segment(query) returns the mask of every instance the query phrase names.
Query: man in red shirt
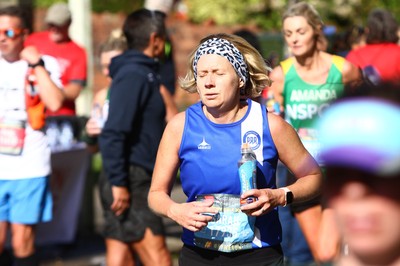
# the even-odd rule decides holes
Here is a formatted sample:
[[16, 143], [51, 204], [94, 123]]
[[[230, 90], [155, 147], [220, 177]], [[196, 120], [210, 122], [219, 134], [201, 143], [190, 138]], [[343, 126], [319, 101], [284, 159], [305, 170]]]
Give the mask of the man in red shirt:
[[380, 9], [375, 9], [370, 12], [368, 17], [366, 29], [366, 46], [350, 51], [346, 58], [349, 61], [361, 68], [365, 79], [376, 85], [381, 82], [395, 82], [400, 83], [400, 47], [397, 43], [399, 38], [397, 37], [398, 24], [395, 18], [388, 10]]
[[71, 13], [66, 3], [55, 3], [48, 9], [45, 20], [49, 30], [31, 34], [24, 44], [36, 46], [39, 51], [43, 54], [51, 55], [56, 58], [59, 63], [62, 75], [61, 78], [64, 88], [65, 100], [62, 107], [56, 112], [47, 112], [48, 116], [62, 115], [63, 116], [72, 116], [76, 114], [75, 109], [75, 99], [79, 96], [80, 92], [84, 87], [86, 83], [87, 73], [87, 62], [86, 51], [72, 40], [69, 35], [68, 30], [72, 22]]

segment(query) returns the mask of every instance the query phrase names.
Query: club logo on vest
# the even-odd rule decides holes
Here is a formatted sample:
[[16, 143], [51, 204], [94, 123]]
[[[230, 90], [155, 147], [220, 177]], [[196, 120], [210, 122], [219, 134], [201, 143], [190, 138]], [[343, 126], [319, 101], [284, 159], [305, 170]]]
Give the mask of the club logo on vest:
[[243, 143], [248, 143], [252, 149], [252, 150], [256, 150], [260, 145], [261, 140], [260, 136], [257, 132], [253, 131], [249, 131], [245, 133], [243, 137]]
[[211, 145], [206, 142], [204, 137], [203, 136], [203, 141], [198, 145], [198, 149], [201, 150], [207, 150], [211, 149]]

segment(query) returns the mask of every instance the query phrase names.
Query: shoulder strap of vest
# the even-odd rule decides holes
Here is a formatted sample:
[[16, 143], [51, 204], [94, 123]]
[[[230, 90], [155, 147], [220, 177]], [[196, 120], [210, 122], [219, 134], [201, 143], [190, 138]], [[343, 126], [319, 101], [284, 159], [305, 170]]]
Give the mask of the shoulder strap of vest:
[[290, 58], [288, 58], [285, 60], [281, 62], [280, 63], [281, 66], [283, 71], [284, 75], [286, 75], [290, 68], [293, 64], [293, 62], [292, 58], [288, 57]]
[[345, 58], [341, 57], [342, 56], [332, 55], [332, 62], [340, 72], [342, 72], [345, 61], [346, 61]]

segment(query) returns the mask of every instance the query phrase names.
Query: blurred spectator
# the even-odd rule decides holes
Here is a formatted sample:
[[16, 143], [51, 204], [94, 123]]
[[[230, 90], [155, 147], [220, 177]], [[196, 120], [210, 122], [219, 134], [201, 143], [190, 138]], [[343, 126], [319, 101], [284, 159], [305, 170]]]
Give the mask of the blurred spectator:
[[367, 20], [367, 24], [365, 29], [366, 39], [366, 46], [353, 50], [348, 54], [346, 58], [355, 65], [362, 69], [364, 79], [374, 84], [377, 84], [382, 81], [400, 82], [400, 47], [397, 43], [399, 38], [397, 34], [398, 28], [398, 24], [396, 20], [389, 11], [382, 9], [373, 9], [370, 13]]
[[328, 204], [333, 210], [343, 241], [343, 252], [334, 265], [400, 265], [400, 195], [398, 189], [400, 185], [400, 96], [400, 87], [384, 83], [375, 87], [367, 86], [361, 89], [367, 97], [358, 96], [339, 101], [330, 106], [326, 111], [319, 124], [322, 148], [321, 157], [326, 167], [326, 180], [324, 188], [324, 194]]
[[174, 58], [173, 51], [173, 46], [171, 41], [169, 37], [167, 36], [165, 44], [165, 50], [164, 54], [160, 59], [160, 68], [161, 82], [165, 87], [168, 90], [169, 94], [174, 95], [176, 87], [176, 74]]
[[[11, 242], [16, 266], [23, 265], [40, 265], [35, 255], [35, 225], [42, 222], [49, 222], [52, 218], [52, 201], [49, 184], [50, 172], [50, 151], [46, 137], [43, 132], [44, 120], [44, 108], [55, 111], [62, 105], [63, 97], [59, 66], [54, 58], [41, 54], [35, 47], [31, 46], [24, 47], [24, 41], [28, 34], [28, 29], [25, 15], [22, 10], [15, 6], [9, 6], [0, 10], [0, 140], [0, 258], [5, 246], [8, 228], [11, 232]], [[4, 261], [0, 259], [0, 265], [6, 265]]]
[[[93, 98], [91, 116], [87, 122], [85, 127], [86, 130], [84, 140], [89, 146], [88, 147], [91, 152], [98, 152], [97, 142], [97, 138], [101, 131], [102, 127], [107, 119], [108, 115], [109, 101], [109, 93], [110, 95], [109, 87], [111, 83], [111, 78], [109, 75], [109, 66], [113, 58], [123, 53], [127, 48], [127, 43], [122, 31], [121, 29], [116, 29], [111, 32], [109, 39], [100, 46], [100, 61], [101, 71], [108, 81], [107, 86], [96, 92]], [[166, 109], [166, 114], [165, 121], [168, 122], [177, 112], [177, 108], [171, 94], [167, 90], [164, 86], [160, 85], [160, 92], [163, 98]]]
[[[174, 58], [174, 54], [173, 44], [169, 36], [168, 31], [166, 36], [164, 55], [160, 57], [160, 63], [161, 61], [160, 68], [161, 82], [165, 87], [160, 88], [163, 90], [167, 89], [171, 95], [175, 95], [176, 83], [176, 70]], [[164, 13], [166, 17], [169, 15], [173, 6], [176, 1], [172, 0], [145, 0], [144, 7], [149, 10], [158, 11]]]
[[[164, 102], [166, 106], [166, 121], [168, 122], [178, 111], [173, 96], [175, 92], [176, 86], [176, 70], [174, 58], [174, 49], [173, 44], [169, 36], [167, 28], [164, 52], [163, 54], [159, 56], [160, 64], [160, 73], [161, 81], [160, 92], [163, 98]], [[164, 16], [164, 21], [170, 13], [173, 6], [174, 2], [173, 0], [145, 0], [145, 8], [152, 11], [156, 11], [161, 12]]]
[[[110, 91], [108, 86], [96, 92], [93, 99], [92, 108], [92, 113], [90, 118], [86, 124], [86, 133], [84, 140], [88, 145], [88, 149], [93, 153], [98, 151], [97, 139], [101, 132], [104, 124], [108, 116]], [[100, 61], [102, 72], [107, 78], [109, 82], [108, 85], [111, 85], [111, 78], [109, 75], [109, 66], [113, 58], [124, 53], [127, 49], [127, 44], [126, 40], [121, 29], [117, 29], [112, 31], [107, 41], [100, 46]], [[101, 171], [99, 183], [100, 189], [100, 197], [102, 200], [104, 210], [109, 209], [108, 200], [108, 193], [109, 185], [106, 174], [102, 171]], [[166, 122], [168, 122], [169, 116], [173, 116], [178, 112], [174, 104], [172, 97], [164, 87], [163, 93], [160, 86], [160, 93], [162, 94], [164, 102], [165, 103], [168, 115], [166, 115]], [[113, 261], [113, 249], [111, 247], [106, 249], [107, 261]], [[111, 238], [107, 240], [108, 236], [105, 234], [106, 241], [106, 246], [113, 242]]]
[[164, 22], [165, 16], [162, 12], [140, 9], [128, 15], [123, 26], [123, 31], [127, 41], [128, 49], [121, 55], [113, 58], [109, 69], [112, 80], [110, 91], [109, 109], [108, 116], [99, 138], [100, 149], [103, 161], [103, 166], [108, 179], [101, 192], [103, 196], [103, 203], [106, 207], [105, 211], [106, 223], [104, 236], [107, 242], [107, 252], [113, 256], [107, 256], [107, 265], [132, 265], [136, 253], [144, 265], [171, 265], [171, 258], [165, 242], [164, 226], [161, 217], [156, 216], [149, 208], [147, 198], [157, 150], [165, 125], [165, 106], [160, 90], [160, 83], [158, 70], [159, 64], [157, 58], [164, 54], [166, 31]]
[[279, 63], [279, 53], [275, 51], [271, 51], [269, 55], [266, 60], [270, 67], [272, 68], [276, 67]]
[[397, 31], [398, 40], [397, 44], [398, 43], [399, 46], [400, 44], [400, 26]]
[[251, 31], [246, 29], [242, 29], [235, 31], [232, 33], [241, 37], [247, 41], [250, 45], [251, 44], [262, 56], [263, 54], [259, 40], [257, 35]]
[[33, 33], [25, 40], [25, 45], [33, 45], [43, 54], [47, 54], [56, 58], [59, 64], [61, 71], [61, 78], [64, 88], [64, 101], [62, 107], [58, 110], [54, 112], [50, 110], [46, 111], [47, 118], [46, 120], [47, 128], [51, 131], [55, 131], [55, 136], [52, 142], [52, 150], [67, 150], [71, 149], [74, 143], [80, 136], [81, 126], [81, 122], [76, 116], [76, 112], [75, 101], [86, 84], [87, 72], [87, 59], [85, 50], [73, 41], [69, 35], [69, 28], [72, 22], [72, 16], [67, 4], [62, 2], [58, 2], [49, 7], [44, 20], [49, 30], [41, 32]]
[[178, 2], [175, 0], [145, 0], [144, 3], [144, 8], [148, 9], [149, 10], [156, 10], [162, 12], [167, 15], [171, 12], [171, 8], [172, 9], [175, 2]]
[[[344, 90], [344, 84], [358, 80], [360, 76], [357, 68], [343, 58], [326, 52], [326, 39], [323, 33], [323, 23], [320, 16], [313, 6], [303, 1], [290, 6], [285, 12], [282, 19], [283, 31], [285, 41], [291, 53], [290, 57], [280, 63], [272, 72], [270, 76], [273, 82], [271, 87], [274, 93], [274, 97], [280, 107], [278, 111], [282, 112], [286, 120], [294, 127], [307, 150], [318, 161], [319, 144], [318, 135], [315, 125], [323, 110], [329, 105], [330, 101], [340, 96]], [[291, 205], [291, 212], [281, 209], [281, 220], [284, 234], [282, 244], [288, 264], [293, 265], [301, 264], [306, 265], [312, 265], [314, 260], [319, 260], [318, 247], [318, 236], [321, 217], [321, 209], [319, 197], [309, 201]], [[279, 185], [283, 186], [291, 184], [294, 179], [291, 173], [280, 165], [277, 176]], [[333, 256], [336, 252], [337, 243], [332, 237], [325, 247], [326, 256]]]
[[362, 27], [358, 25], [354, 25], [348, 30], [346, 39], [349, 47], [349, 50], [352, 50], [357, 49], [364, 46], [366, 44], [366, 40], [365, 29]]
[[[109, 87], [111, 83], [111, 78], [109, 75], [109, 66], [113, 58], [123, 53], [127, 48], [126, 40], [121, 29], [117, 29], [112, 31], [107, 41], [100, 46], [100, 63], [102, 72], [108, 81], [107, 87], [101, 89], [95, 93], [92, 104], [92, 112], [90, 117], [86, 124], [86, 135], [84, 139], [89, 146], [88, 148], [93, 152], [97, 152], [97, 138], [101, 131], [102, 127], [107, 119], [108, 115], [109, 101], [110, 92]], [[160, 92], [163, 98], [164, 103], [166, 107], [166, 115], [165, 119], [167, 123], [177, 112], [177, 108], [171, 94], [168, 91], [162, 84], [160, 87]]]
[[101, 70], [103, 74], [107, 79], [107, 86], [97, 91], [94, 95], [92, 103], [92, 109], [91, 116], [86, 124], [86, 133], [84, 140], [88, 145], [91, 152], [98, 152], [97, 139], [98, 135], [100, 134], [103, 126], [108, 117], [109, 101], [109, 93], [110, 95], [109, 87], [111, 83], [111, 78], [109, 75], [109, 68], [112, 58], [121, 54], [127, 49], [127, 45], [125, 37], [123, 35], [122, 30], [118, 29], [112, 31], [109, 38], [100, 47], [100, 51], [99, 55], [100, 59]]
[[37, 47], [41, 53], [50, 55], [54, 57], [58, 60], [61, 69], [62, 77], [61, 77], [64, 88], [65, 100], [62, 107], [56, 112], [49, 111], [48, 115], [52, 116], [57, 115], [75, 115], [75, 100], [79, 95], [86, 83], [87, 73], [87, 60], [85, 50], [73, 41], [70, 37], [68, 31], [72, 21], [71, 13], [66, 3], [59, 2], [52, 5], [48, 10], [45, 19], [48, 29], [49, 30], [43, 32], [33, 33], [28, 37], [25, 43], [27, 45], [32, 45]]

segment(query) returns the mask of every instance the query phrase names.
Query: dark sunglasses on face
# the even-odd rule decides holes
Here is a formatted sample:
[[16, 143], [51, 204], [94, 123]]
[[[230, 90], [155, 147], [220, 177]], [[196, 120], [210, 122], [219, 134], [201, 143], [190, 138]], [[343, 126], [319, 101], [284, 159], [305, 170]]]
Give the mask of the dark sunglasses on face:
[[13, 39], [19, 36], [22, 31], [21, 29], [0, 29], [0, 34], [4, 34], [7, 38]]

